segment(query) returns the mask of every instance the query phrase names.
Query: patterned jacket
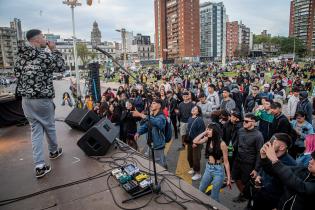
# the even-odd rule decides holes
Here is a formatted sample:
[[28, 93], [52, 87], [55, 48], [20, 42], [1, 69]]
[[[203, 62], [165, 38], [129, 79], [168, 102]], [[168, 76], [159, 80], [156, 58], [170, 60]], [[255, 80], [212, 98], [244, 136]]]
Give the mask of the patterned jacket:
[[52, 52], [46, 52], [42, 49], [35, 48], [29, 45], [19, 47], [15, 64], [14, 69], [15, 75], [17, 78], [16, 96], [20, 96], [28, 98], [54, 98], [55, 96], [53, 84], [53, 72], [61, 72], [65, 71], [65, 64], [60, 52], [56, 51]]

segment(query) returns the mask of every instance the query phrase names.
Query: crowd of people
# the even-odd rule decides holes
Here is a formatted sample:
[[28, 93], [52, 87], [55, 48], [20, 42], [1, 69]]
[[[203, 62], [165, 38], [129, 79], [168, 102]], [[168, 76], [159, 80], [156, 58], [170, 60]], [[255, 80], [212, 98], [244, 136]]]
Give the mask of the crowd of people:
[[[249, 200], [247, 207], [253, 209], [312, 209], [315, 192], [315, 137], [313, 123], [313, 105], [309, 99], [312, 94], [312, 80], [315, 76], [313, 69], [305, 69], [294, 63], [286, 62], [275, 64], [261, 60], [257, 62], [246, 62], [239, 65], [229, 65], [223, 68], [216, 64], [175, 65], [161, 70], [152, 69], [139, 72], [138, 76], [143, 84], [132, 83], [127, 75], [122, 75], [120, 79], [121, 85], [116, 92], [109, 88], [103, 93], [100, 101], [93, 101], [92, 95], [87, 95], [83, 101], [75, 95], [75, 85], [70, 88], [76, 101], [72, 102], [70, 94], [65, 93], [63, 103], [93, 111], [102, 118], [105, 117], [120, 128], [120, 138], [134, 148], [138, 150], [137, 139], [149, 131], [157, 164], [167, 167], [167, 159], [164, 154], [165, 144], [170, 141], [170, 131], [173, 132], [174, 141], [180, 141], [179, 150], [187, 149], [187, 161], [191, 169], [186, 172], [192, 175], [192, 181], [201, 179], [199, 190], [204, 192], [212, 184], [211, 197], [220, 202], [220, 190], [225, 183], [229, 188], [234, 181], [240, 193], [233, 201], [242, 202]], [[14, 71], [17, 78], [16, 97], [22, 97], [22, 104], [25, 115], [30, 123], [34, 164], [36, 177], [41, 178], [51, 171], [51, 167], [45, 163], [43, 149], [44, 134], [46, 132], [50, 159], [55, 159], [62, 155], [62, 151], [57, 142], [54, 116], [55, 112], [53, 100], [55, 95], [52, 79], [52, 72], [64, 72], [65, 64], [60, 52], [56, 48], [55, 44], [46, 40], [40, 30], [32, 29], [25, 34], [29, 44], [19, 47]], [[203, 150], [207, 161], [204, 171], [201, 162]]]
[[[221, 68], [217, 65], [213, 64], [206, 66], [190, 65], [172, 66], [166, 70], [162, 71], [152, 69], [139, 72], [138, 76], [145, 85], [137, 84], [131, 84], [129, 76], [124, 75], [120, 77], [121, 86], [115, 91], [109, 88], [103, 93], [100, 101], [93, 103], [91, 96], [86, 96], [83, 107], [92, 110], [101, 117], [106, 117], [120, 127], [120, 138], [134, 148], [138, 149], [137, 140], [152, 127], [153, 147], [155, 151], [156, 162], [167, 168], [167, 159], [164, 155], [166, 124], [172, 124], [175, 140], [181, 141], [178, 150], [183, 150], [187, 148], [187, 160], [191, 169], [186, 173], [191, 174], [194, 181], [201, 180], [199, 190], [203, 192], [212, 184], [211, 197], [219, 202], [220, 189], [225, 185], [229, 187], [235, 182], [240, 193], [232, 202], [243, 202], [249, 199], [248, 206], [253, 209], [273, 209], [278, 207], [282, 209], [301, 209], [298, 207], [311, 205], [311, 198], [315, 192], [315, 167], [314, 163], [315, 137], [313, 125], [313, 105], [309, 99], [312, 95], [312, 83], [308, 74], [309, 69], [304, 69], [295, 64], [285, 62], [278, 64], [261, 61], [254, 64], [244, 64], [240, 67], [232, 66]], [[203, 150], [207, 163], [204, 170], [201, 165], [201, 160]], [[290, 176], [281, 174], [284, 169], [290, 170]], [[288, 180], [298, 183], [306, 187], [301, 190], [296, 183], [292, 184]], [[228, 72], [237, 72], [237, 76], [227, 76]], [[288, 168], [301, 166], [300, 172]], [[249, 189], [254, 189], [254, 193], [249, 194]]]

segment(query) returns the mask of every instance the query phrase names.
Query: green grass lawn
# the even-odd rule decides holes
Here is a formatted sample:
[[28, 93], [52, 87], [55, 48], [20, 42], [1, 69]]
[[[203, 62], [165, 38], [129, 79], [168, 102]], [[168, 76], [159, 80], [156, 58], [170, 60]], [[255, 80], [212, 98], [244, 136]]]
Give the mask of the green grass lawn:
[[236, 72], [223, 72], [223, 75], [229, 77], [233, 77], [238, 75], [238, 73]]

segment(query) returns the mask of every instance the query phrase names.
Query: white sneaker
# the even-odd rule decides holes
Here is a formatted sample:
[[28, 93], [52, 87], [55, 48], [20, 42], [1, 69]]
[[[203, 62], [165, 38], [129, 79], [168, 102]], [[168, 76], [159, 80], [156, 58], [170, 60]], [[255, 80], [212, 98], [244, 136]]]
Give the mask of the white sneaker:
[[202, 174], [196, 173], [192, 178], [193, 181], [199, 180], [202, 176], [200, 175]]
[[193, 175], [195, 173], [193, 169], [192, 168], [189, 172], [188, 170], [188, 174]]

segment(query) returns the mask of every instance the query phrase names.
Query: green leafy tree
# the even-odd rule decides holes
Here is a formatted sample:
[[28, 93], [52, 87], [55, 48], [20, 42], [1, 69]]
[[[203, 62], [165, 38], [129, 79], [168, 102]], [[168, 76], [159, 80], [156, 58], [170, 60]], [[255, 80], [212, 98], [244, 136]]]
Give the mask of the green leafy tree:
[[294, 38], [295, 40], [295, 51], [297, 55], [301, 56], [301, 57], [305, 55], [307, 51], [305, 45], [297, 38], [290, 37], [276, 36], [273, 37], [261, 35], [254, 35], [254, 39], [253, 40], [254, 44], [261, 44], [263, 43], [270, 52], [272, 45], [277, 47], [279, 50], [278, 54], [294, 53]]
[[281, 45], [281, 52], [286, 53], [292, 53], [294, 50], [294, 40], [295, 42], [295, 51], [297, 55], [301, 56], [301, 57], [305, 55], [307, 51], [305, 46], [302, 42], [302, 41], [297, 38], [292, 37], [286, 38], [288, 37], [281, 37], [281, 42], [280, 47]]
[[85, 43], [77, 43], [77, 54], [79, 58], [80, 58], [84, 67], [86, 66], [88, 62], [96, 56], [96, 54], [91, 52], [90, 52]]

